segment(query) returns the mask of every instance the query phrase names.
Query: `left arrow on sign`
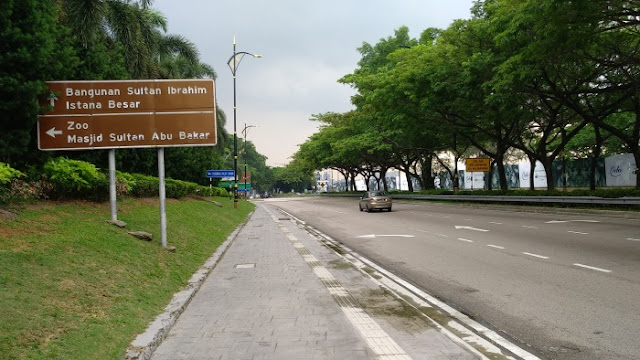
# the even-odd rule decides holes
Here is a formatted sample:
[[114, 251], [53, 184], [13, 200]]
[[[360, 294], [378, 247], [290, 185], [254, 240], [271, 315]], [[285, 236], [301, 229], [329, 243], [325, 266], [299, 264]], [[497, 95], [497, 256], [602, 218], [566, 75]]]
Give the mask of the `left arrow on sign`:
[[60, 130], [56, 130], [54, 126], [53, 128], [50, 129], [45, 133], [54, 138], [57, 136], [55, 135], [61, 135], [62, 133], [62, 131]]

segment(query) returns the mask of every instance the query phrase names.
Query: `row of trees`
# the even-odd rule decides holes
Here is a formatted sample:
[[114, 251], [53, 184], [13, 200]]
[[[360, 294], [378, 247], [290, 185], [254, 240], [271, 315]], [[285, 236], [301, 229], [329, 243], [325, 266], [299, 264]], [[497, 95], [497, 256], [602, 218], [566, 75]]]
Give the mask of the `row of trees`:
[[548, 190], [555, 188], [551, 163], [561, 157], [592, 158], [592, 178], [591, 187], [595, 189], [595, 168], [598, 158], [607, 153], [630, 152], [640, 162], [640, 0], [487, 0], [475, 2], [470, 20], [456, 20], [445, 30], [431, 28], [424, 30], [419, 39], [411, 39], [405, 26], [397, 30], [395, 34], [373, 45], [366, 43], [358, 49], [362, 56], [355, 71], [338, 80], [358, 90], [352, 101], [356, 109], [346, 113], [329, 113], [317, 115], [311, 120], [321, 121], [321, 129], [304, 143], [294, 157], [294, 162], [307, 169], [333, 168], [339, 171], [353, 184], [356, 174], [383, 183], [386, 170], [392, 167], [400, 169], [426, 189], [433, 188], [434, 170], [445, 169], [455, 181], [458, 161], [463, 156], [482, 156], [491, 158], [497, 170], [501, 190], [508, 189], [504, 165], [515, 153], [527, 157], [533, 167], [538, 160], [546, 170]]
[[[177, 78], [215, 78], [216, 74], [213, 68], [201, 61], [195, 45], [181, 36], [168, 33], [167, 18], [152, 8], [152, 0], [131, 1], [127, 0], [5, 0], [0, 3], [0, 161], [22, 170], [36, 180], [42, 172], [42, 167], [49, 158], [63, 155], [75, 159], [86, 161], [103, 168], [108, 167], [107, 150], [86, 151], [44, 152], [38, 150], [36, 128], [39, 114], [42, 110], [37, 103], [46, 90], [45, 80], [95, 80]], [[233, 169], [233, 142], [225, 129], [226, 117], [223, 111], [217, 110], [218, 147], [190, 147], [168, 148], [165, 153], [166, 175], [171, 178], [209, 185], [204, 173], [208, 169]], [[239, 155], [240, 164], [246, 159], [254, 184], [261, 191], [268, 191], [278, 184], [278, 169], [271, 169], [265, 165], [266, 157], [258, 153], [250, 141], [245, 145], [241, 138], [238, 149], [248, 151]], [[123, 149], [116, 151], [117, 169], [125, 172], [157, 175], [157, 157], [155, 149]]]

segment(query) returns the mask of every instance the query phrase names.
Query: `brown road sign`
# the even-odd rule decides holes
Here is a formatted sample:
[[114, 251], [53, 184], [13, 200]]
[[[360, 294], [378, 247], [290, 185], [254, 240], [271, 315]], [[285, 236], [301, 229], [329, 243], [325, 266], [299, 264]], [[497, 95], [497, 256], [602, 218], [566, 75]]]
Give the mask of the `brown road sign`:
[[140, 80], [118, 81], [61, 81], [47, 82], [50, 92], [43, 104], [51, 107], [40, 118], [38, 126], [38, 145], [41, 150], [66, 150], [135, 147], [206, 146], [216, 145], [216, 120], [214, 82], [210, 79], [190, 79], [188, 80]]
[[189, 113], [156, 113], [120, 115], [101, 114], [97, 115], [62, 116], [50, 116], [41, 118], [38, 125], [38, 142], [40, 150], [70, 150], [112, 148], [139, 147], [203, 146], [216, 144], [216, 128], [213, 112], [193, 112]]
[[116, 81], [57, 81], [47, 82], [50, 94], [43, 104], [51, 106], [52, 110], [48, 111], [43, 115], [63, 115], [121, 113], [209, 110], [214, 107], [214, 89], [213, 80], [209, 79], [189, 80], [138, 80]]
[[467, 158], [465, 164], [467, 173], [468, 172], [489, 172], [490, 170], [490, 159], [488, 158]]

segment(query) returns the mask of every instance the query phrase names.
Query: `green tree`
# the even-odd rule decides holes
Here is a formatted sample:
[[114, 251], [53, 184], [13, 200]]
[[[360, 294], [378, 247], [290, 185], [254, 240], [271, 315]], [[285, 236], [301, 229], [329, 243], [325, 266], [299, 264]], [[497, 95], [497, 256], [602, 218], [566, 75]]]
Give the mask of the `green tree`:
[[[638, 21], [631, 20], [628, 15], [639, 10], [636, 1], [566, 1], [500, 0], [488, 2], [485, 8], [495, 30], [495, 40], [507, 57], [500, 66], [496, 86], [504, 91], [515, 92], [523, 95], [523, 99], [532, 99], [532, 103], [547, 104], [547, 115], [567, 114], [561, 107], [568, 108], [579, 117], [565, 116], [570, 122], [557, 122], [555, 128], [548, 128], [549, 139], [555, 136], [561, 138], [554, 149], [536, 152], [547, 172], [547, 180], [552, 188], [551, 161], [563, 151], [563, 147], [590, 122], [622, 138], [636, 158], [640, 159], [637, 134], [623, 130], [630, 126], [640, 129], [640, 122], [631, 123], [620, 129], [606, 120], [614, 113], [624, 109], [636, 113], [638, 78]], [[548, 117], [547, 122], [554, 120]]]
[[63, 0], [66, 13], [64, 19], [78, 39], [82, 47], [89, 49], [106, 37], [111, 41], [122, 45], [126, 66], [131, 77], [137, 79], [160, 77], [161, 72], [168, 73], [166, 69], [161, 70], [160, 65], [165, 58], [179, 55], [195, 64], [199, 63], [197, 50], [193, 44], [181, 36], [173, 35], [166, 35], [167, 27], [167, 22], [165, 17], [157, 11], [150, 8], [152, 0], [133, 2], [122, 0]]
[[57, 23], [58, 6], [54, 3], [33, 0], [7, 0], [0, 3], [0, 161], [20, 166], [37, 160], [45, 156], [37, 151], [35, 128], [39, 111], [38, 98], [46, 92], [45, 80], [70, 77], [79, 61], [69, 41], [69, 31]]

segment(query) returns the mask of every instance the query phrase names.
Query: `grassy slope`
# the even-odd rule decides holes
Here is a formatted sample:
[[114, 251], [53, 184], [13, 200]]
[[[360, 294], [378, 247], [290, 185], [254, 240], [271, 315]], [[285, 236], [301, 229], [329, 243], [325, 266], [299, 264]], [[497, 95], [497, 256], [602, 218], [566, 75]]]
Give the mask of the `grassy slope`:
[[[241, 201], [236, 211], [231, 200], [221, 198], [222, 209], [208, 202], [188, 199], [167, 201], [167, 242], [177, 248], [177, 253], [170, 253], [160, 246], [158, 199], [126, 199], [118, 203], [118, 218], [127, 223], [127, 229], [120, 229], [105, 222], [109, 217], [109, 203], [45, 203], [22, 210], [15, 219], [0, 218], [0, 334], [0, 359], [120, 359], [128, 345], [169, 302], [173, 294], [185, 286], [190, 277], [253, 209], [253, 204]], [[153, 242], [143, 242], [127, 234], [128, 230], [154, 233]]]

